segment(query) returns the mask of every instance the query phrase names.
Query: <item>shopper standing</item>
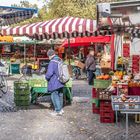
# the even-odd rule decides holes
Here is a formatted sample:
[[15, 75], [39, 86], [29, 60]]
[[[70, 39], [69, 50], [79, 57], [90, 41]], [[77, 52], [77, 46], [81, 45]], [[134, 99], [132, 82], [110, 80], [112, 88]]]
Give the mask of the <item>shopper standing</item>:
[[85, 62], [84, 52], [84, 48], [80, 48], [78, 55], [79, 60], [83, 63]]
[[47, 55], [48, 56], [50, 60], [47, 71], [46, 75], [46, 79], [48, 82], [48, 90], [51, 94], [51, 97], [55, 110], [53, 113], [50, 113], [54, 116], [61, 115], [64, 113], [62, 107], [63, 109], [63, 95], [62, 90], [64, 86], [64, 84], [59, 81], [58, 78], [59, 75], [58, 70], [58, 63], [55, 62], [59, 61], [58, 62], [61, 60], [55, 53], [54, 50], [48, 50]]
[[93, 81], [95, 77], [95, 73], [94, 73], [96, 70], [96, 65], [94, 55], [94, 50], [92, 49], [90, 49], [89, 54], [87, 57], [85, 64], [88, 76], [88, 81], [89, 85], [93, 85]]

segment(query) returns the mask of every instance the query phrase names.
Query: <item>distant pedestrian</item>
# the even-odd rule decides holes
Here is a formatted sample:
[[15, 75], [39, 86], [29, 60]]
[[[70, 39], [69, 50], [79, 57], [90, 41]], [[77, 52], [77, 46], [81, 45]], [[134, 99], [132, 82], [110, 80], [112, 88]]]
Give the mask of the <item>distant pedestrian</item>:
[[53, 116], [62, 115], [64, 112], [62, 108], [63, 108], [63, 95], [62, 91], [64, 86], [64, 84], [59, 81], [59, 76], [58, 63], [56, 63], [62, 60], [55, 54], [54, 50], [48, 50], [47, 55], [48, 56], [50, 60], [47, 71], [46, 75], [46, 79], [48, 82], [48, 90], [51, 94], [51, 98], [54, 106], [55, 111], [52, 113], [51, 113]]
[[83, 63], [85, 62], [84, 49], [85, 48], [80, 48], [78, 55], [79, 60]]
[[89, 85], [93, 85], [93, 81], [95, 77], [96, 65], [95, 59], [94, 56], [94, 50], [92, 49], [90, 49], [89, 54], [87, 57], [85, 64], [87, 73], [88, 75], [88, 81]]

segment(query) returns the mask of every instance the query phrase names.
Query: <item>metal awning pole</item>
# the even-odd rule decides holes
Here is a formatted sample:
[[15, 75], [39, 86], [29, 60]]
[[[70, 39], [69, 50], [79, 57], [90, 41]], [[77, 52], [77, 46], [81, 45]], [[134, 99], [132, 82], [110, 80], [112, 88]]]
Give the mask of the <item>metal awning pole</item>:
[[71, 53], [70, 44], [70, 37], [68, 37], [68, 50], [69, 62], [69, 66], [70, 64], [70, 57]]
[[36, 41], [34, 44], [34, 65], [35, 67], [36, 55]]

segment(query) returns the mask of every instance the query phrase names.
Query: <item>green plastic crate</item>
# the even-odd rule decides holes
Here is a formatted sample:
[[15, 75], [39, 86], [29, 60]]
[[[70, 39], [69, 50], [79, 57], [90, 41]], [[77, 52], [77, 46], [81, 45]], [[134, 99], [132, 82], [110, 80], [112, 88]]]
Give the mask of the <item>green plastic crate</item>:
[[14, 89], [24, 90], [27, 89], [29, 90], [29, 84], [26, 82], [19, 81], [15, 81], [14, 84]]
[[23, 94], [14, 94], [14, 99], [16, 100], [20, 100], [24, 101], [29, 100], [30, 102], [30, 94], [25, 94], [27, 95]]
[[94, 88], [100, 88], [105, 89], [109, 87], [111, 83], [111, 80], [103, 80], [95, 79], [94, 82]]
[[30, 100], [14, 100], [16, 106], [29, 106], [30, 104]]
[[30, 90], [28, 89], [14, 89], [14, 93], [17, 94], [26, 94], [24, 95], [30, 94]]
[[47, 81], [43, 79], [33, 79], [29, 81], [29, 86], [32, 87], [47, 87]]

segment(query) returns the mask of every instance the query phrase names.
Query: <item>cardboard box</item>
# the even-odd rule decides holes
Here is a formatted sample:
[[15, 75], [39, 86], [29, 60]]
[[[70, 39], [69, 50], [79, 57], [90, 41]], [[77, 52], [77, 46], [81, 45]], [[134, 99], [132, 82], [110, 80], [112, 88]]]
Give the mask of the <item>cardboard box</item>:
[[107, 61], [101, 61], [100, 64], [101, 68], [111, 68], [111, 62], [109, 61], [105, 62]]
[[78, 68], [84, 69], [85, 68], [85, 64], [77, 60], [74, 61], [75, 66], [80, 67]]

